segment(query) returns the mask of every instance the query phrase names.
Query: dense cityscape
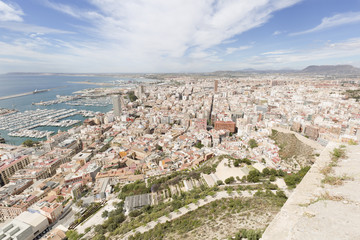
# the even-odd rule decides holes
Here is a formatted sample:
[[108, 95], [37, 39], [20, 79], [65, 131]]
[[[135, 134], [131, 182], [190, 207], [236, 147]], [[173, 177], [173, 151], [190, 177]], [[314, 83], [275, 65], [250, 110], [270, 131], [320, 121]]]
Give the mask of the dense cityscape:
[[360, 40], [360, 0], [202, 0], [198, 1], [188, 0], [0, 0], [0, 240], [360, 240]]
[[[355, 145], [360, 141], [360, 105], [353, 91], [358, 90], [360, 79], [356, 77], [333, 77], [295, 73], [291, 74], [243, 74], [239, 76], [163, 75], [157, 83], [140, 83], [132, 88], [96, 88], [96, 92], [105, 92], [111, 99], [113, 110], [105, 113], [98, 113], [66, 131], [48, 135], [44, 141], [27, 140], [20, 146], [0, 144], [1, 163], [0, 174], [1, 187], [0, 220], [6, 222], [1, 231], [6, 235], [9, 229], [19, 228], [18, 235], [24, 234], [46, 239], [62, 239], [66, 236], [70, 239], [104, 239], [143, 239], [148, 232], [158, 230], [156, 226], [175, 219], [210, 202], [228, 198], [236, 194], [250, 198], [261, 195], [265, 198], [275, 199], [276, 204], [258, 215], [249, 217], [254, 229], [264, 229], [274, 216], [329, 142], [334, 142]], [[236, 234], [237, 227], [228, 227], [226, 232], [211, 233], [214, 237], [224, 238]], [[18, 113], [3, 109], [2, 119], [10, 119]], [[197, 235], [190, 235], [188, 239], [194, 239]]]

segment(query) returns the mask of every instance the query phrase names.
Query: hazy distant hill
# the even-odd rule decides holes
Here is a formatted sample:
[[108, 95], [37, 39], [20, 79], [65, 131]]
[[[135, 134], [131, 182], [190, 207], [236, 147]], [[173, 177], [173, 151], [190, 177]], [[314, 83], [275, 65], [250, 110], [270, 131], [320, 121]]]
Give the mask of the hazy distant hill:
[[343, 75], [356, 74], [360, 74], [360, 68], [356, 68], [350, 65], [322, 65], [318, 66], [316, 65], [312, 65], [307, 67], [300, 72], [305, 73], [322, 74], [339, 75]]

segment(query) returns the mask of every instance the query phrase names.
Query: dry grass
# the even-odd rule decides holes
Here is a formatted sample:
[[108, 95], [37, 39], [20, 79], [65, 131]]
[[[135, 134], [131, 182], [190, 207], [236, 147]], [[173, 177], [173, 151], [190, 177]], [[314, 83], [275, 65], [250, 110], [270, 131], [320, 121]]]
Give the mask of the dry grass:
[[311, 218], [315, 217], [315, 214], [310, 213], [308, 212], [304, 212], [304, 214], [303, 215], [309, 218]]
[[341, 177], [329, 176], [327, 175], [322, 181], [322, 183], [331, 185], [338, 186], [343, 185], [343, 181]]
[[343, 201], [344, 199], [344, 197], [340, 196], [330, 195], [330, 193], [328, 192], [324, 192], [326, 193], [321, 194], [318, 199], [318, 201], [323, 200], [338, 201]]
[[338, 186], [343, 185], [343, 182], [347, 180], [352, 180], [354, 179], [346, 175], [340, 176], [342, 177], [332, 176], [326, 175], [324, 179], [323, 178], [322, 183], [332, 185]]
[[316, 203], [316, 202], [328, 200], [331, 201], [343, 201], [345, 197], [332, 195], [330, 193], [326, 191], [326, 192], [317, 197], [316, 199], [312, 200], [308, 203], [303, 204], [299, 204], [299, 206], [303, 207], [307, 207], [311, 205]]
[[332, 167], [329, 165], [320, 170], [320, 173], [324, 175], [327, 175], [331, 173], [332, 171]]

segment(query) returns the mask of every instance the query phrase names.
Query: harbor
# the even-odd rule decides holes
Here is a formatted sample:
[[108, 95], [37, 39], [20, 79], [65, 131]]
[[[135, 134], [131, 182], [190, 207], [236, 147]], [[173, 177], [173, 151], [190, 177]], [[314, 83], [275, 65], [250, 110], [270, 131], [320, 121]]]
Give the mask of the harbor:
[[14, 137], [24, 137], [39, 138], [43, 138], [50, 134], [54, 134], [54, 131], [37, 130], [34, 128], [43, 127], [68, 127], [72, 126], [81, 122], [80, 120], [70, 119], [65, 119], [76, 115], [80, 115], [84, 117], [90, 117], [95, 115], [96, 113], [88, 110], [66, 109], [39, 109], [15, 113], [4, 116], [0, 116], [0, 130], [4, 130], [9, 131], [8, 135]]
[[[119, 94], [128, 91], [131, 87], [139, 82], [147, 81], [151, 82], [155, 80], [147, 79], [114, 77], [110, 76], [68, 76], [46, 75], [15, 75], [0, 75], [0, 81], [2, 81], [2, 86], [0, 89], [0, 103], [0, 135], [8, 144], [21, 145], [26, 139], [31, 139], [35, 141], [44, 140], [49, 132], [53, 134], [59, 131], [66, 131], [70, 128], [83, 122], [86, 118], [93, 117], [94, 113], [111, 111], [112, 107], [110, 100], [110, 96], [114, 94]], [[76, 110], [73, 112], [69, 112], [70, 116], [63, 115], [53, 116], [54, 111], [65, 110]], [[83, 84], [78, 82], [106, 83], [104, 84], [89, 84]], [[41, 113], [38, 109], [45, 111], [38, 117], [32, 115]], [[75, 122], [67, 122], [67, 120], [75, 120]], [[26, 130], [36, 130], [35, 132], [25, 131]], [[15, 115], [22, 112], [24, 114]]]

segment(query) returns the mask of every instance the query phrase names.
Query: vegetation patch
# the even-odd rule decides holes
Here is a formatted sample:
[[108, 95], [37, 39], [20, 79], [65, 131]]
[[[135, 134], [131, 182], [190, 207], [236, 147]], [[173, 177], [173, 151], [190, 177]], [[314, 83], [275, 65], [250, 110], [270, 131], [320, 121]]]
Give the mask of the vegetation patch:
[[326, 175], [324, 179], [323, 178], [322, 183], [331, 185], [335, 185], [340, 186], [338, 185], [343, 185], [343, 182], [347, 180], [351, 180], [353, 178], [351, 178], [346, 175], [340, 176], [341, 177], [336, 176], [332, 176]]
[[360, 89], [355, 89], [357, 90], [346, 90], [345, 95], [349, 98], [356, 99], [357, 102], [360, 101]]
[[297, 184], [299, 184], [308, 171], [309, 171], [310, 167], [311, 166], [308, 166], [301, 169], [301, 170], [296, 173], [290, 174], [285, 176], [284, 179], [285, 182], [290, 189], [291, 189], [295, 188]]
[[[279, 194], [275, 194], [270, 191], [259, 191], [254, 198], [232, 198], [217, 200], [212, 202], [182, 216], [170, 222], [159, 224], [154, 228], [142, 234], [137, 233], [128, 239], [132, 240], [149, 239], [204, 239], [225, 238], [231, 235], [237, 237], [246, 237], [249, 239], [259, 239], [262, 234], [262, 230], [257, 230], [265, 228], [279, 210], [286, 200], [286, 196]], [[253, 226], [255, 229], [239, 230], [239, 223]]]
[[295, 135], [295, 134], [279, 132], [275, 130], [272, 130], [272, 134], [270, 136], [271, 139], [274, 140], [276, 145], [280, 148], [279, 153], [280, 158], [284, 160], [290, 161], [292, 159], [296, 159], [298, 163], [299, 163], [301, 167], [312, 165], [315, 159], [315, 155], [313, 153], [314, 149], [306, 144], [300, 141]]
[[264, 231], [263, 229], [241, 229], [236, 233], [234, 237], [229, 237], [228, 240], [240, 240], [244, 239], [251, 240], [257, 240], [261, 239], [262, 235]]
[[146, 183], [143, 181], [138, 180], [138, 181], [126, 185], [121, 188], [121, 194], [120, 192], [119, 197], [120, 199], [124, 199], [128, 196], [141, 194], [150, 193], [151, 189], [148, 187], [146, 187]]

